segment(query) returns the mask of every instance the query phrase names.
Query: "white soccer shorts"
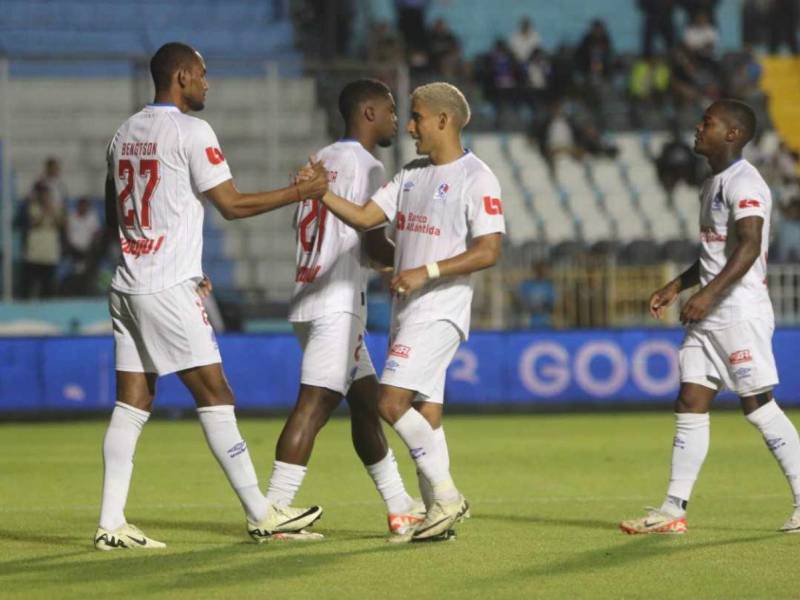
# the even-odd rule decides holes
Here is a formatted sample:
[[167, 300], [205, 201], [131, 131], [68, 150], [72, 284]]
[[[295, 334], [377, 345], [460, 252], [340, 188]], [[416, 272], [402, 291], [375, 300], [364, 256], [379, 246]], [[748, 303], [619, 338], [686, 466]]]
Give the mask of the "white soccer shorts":
[[301, 384], [326, 388], [345, 395], [353, 381], [376, 374], [364, 340], [365, 330], [363, 320], [352, 313], [344, 312], [337, 312], [313, 320], [293, 323], [294, 330], [303, 351], [301, 370]]
[[400, 327], [391, 337], [389, 351], [381, 378], [381, 383], [397, 387], [416, 391], [420, 400], [443, 404], [446, 372], [461, 342], [461, 336], [458, 329], [451, 321], [438, 320], [432, 322], [408, 324]]
[[779, 381], [772, 349], [773, 322], [758, 318], [740, 322], [722, 330], [706, 330], [689, 327], [679, 352], [681, 382], [698, 384], [716, 390], [727, 388], [742, 397], [764, 392], [773, 388]]
[[109, 298], [109, 307], [113, 327], [117, 370], [121, 371], [155, 373], [163, 375], [198, 366], [220, 363], [221, 359], [216, 339], [197, 289], [199, 280], [190, 279], [160, 292], [149, 294], [128, 294], [112, 289]]

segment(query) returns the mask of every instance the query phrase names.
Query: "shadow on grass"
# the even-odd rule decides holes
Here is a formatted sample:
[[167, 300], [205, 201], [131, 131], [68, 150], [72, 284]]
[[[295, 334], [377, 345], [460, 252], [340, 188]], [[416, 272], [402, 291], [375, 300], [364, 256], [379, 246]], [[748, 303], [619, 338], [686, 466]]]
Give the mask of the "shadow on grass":
[[479, 513], [480, 520], [489, 520], [502, 521], [514, 523], [535, 524], [545, 525], [557, 527], [561, 527], [565, 526], [592, 529], [613, 530], [617, 528], [617, 524], [615, 522], [592, 519], [578, 519], [548, 518], [532, 515], [516, 515], [483, 513]]

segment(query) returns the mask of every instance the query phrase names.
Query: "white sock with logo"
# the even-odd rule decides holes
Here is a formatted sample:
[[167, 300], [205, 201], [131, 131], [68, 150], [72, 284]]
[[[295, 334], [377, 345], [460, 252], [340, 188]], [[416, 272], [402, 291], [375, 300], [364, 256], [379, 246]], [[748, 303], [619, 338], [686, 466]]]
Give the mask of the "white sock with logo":
[[219, 405], [198, 408], [197, 413], [209, 447], [222, 468], [239, 499], [250, 522], [259, 523], [267, 514], [266, 500], [259, 489], [257, 477], [245, 442], [239, 432], [233, 405]]
[[373, 480], [386, 505], [389, 514], [403, 514], [409, 511], [413, 504], [413, 500], [407, 493], [400, 475], [395, 457], [391, 447], [384, 458], [377, 463], [365, 467]]
[[689, 413], [676, 413], [676, 433], [674, 437], [671, 470], [671, 476], [666, 498], [660, 510], [675, 517], [681, 517], [685, 515], [686, 507], [691, 495], [692, 490], [708, 452], [710, 439], [710, 418], [708, 413], [699, 414]]
[[439, 447], [439, 443], [433, 429], [425, 418], [416, 410], [411, 408], [399, 419], [394, 423], [393, 427], [409, 448], [411, 456], [415, 462], [418, 469], [432, 485], [432, 495], [435, 500], [446, 502], [453, 502], [458, 499], [459, 494], [449, 472], [449, 465]]
[[148, 412], [117, 401], [103, 441], [104, 477], [99, 526], [107, 530], [113, 531], [126, 523], [124, 511], [133, 470], [133, 459], [138, 439], [142, 430], [150, 415]]
[[[433, 489], [431, 484], [421, 471], [417, 470], [419, 486], [421, 495], [427, 509], [433, 502]], [[449, 470], [450, 463], [449, 460], [449, 452], [443, 427], [441, 426], [433, 431], [437, 442], [437, 449]]]
[[779, 463], [790, 485], [794, 498], [794, 506], [800, 509], [800, 438], [795, 427], [775, 401], [772, 400], [746, 416], [749, 422], [759, 429], [762, 434], [767, 446]]
[[289, 506], [293, 501], [302, 483], [307, 471], [307, 467], [279, 461], [275, 460], [273, 464], [273, 470], [270, 479], [266, 496], [268, 503], [279, 506]]

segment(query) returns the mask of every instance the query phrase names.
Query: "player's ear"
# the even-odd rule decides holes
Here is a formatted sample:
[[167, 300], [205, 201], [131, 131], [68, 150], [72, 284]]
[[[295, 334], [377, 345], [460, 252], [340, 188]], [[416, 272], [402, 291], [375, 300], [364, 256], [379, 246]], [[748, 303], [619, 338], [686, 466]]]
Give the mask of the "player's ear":
[[375, 120], [375, 110], [373, 106], [371, 105], [366, 105], [364, 108], [363, 112], [364, 116], [367, 120], [371, 122]]
[[443, 112], [439, 114], [439, 121], [438, 125], [440, 130], [444, 130], [446, 128], [449, 118], [447, 114], [448, 113]]
[[187, 87], [189, 81], [190, 75], [188, 69], [181, 68], [176, 71], [176, 79], [180, 87]]

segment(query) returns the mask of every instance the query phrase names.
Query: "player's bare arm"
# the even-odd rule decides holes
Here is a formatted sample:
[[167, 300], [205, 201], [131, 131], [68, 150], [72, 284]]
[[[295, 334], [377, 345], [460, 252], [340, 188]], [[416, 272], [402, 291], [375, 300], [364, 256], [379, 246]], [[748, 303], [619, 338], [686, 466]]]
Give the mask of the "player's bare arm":
[[359, 231], [365, 231], [383, 223], [387, 221], [386, 215], [380, 207], [373, 200], [368, 201], [366, 205], [360, 206], [340, 197], [328, 190], [322, 196], [322, 201], [334, 214], [348, 225]]
[[394, 255], [395, 247], [393, 242], [386, 237], [385, 227], [366, 231], [363, 235], [362, 242], [362, 247], [365, 254], [373, 267], [380, 271], [391, 270], [394, 264]]
[[288, 187], [266, 192], [252, 193], [241, 193], [236, 187], [232, 179], [226, 181], [205, 192], [205, 196], [216, 206], [225, 219], [230, 220], [246, 218], [274, 210], [309, 197], [318, 197], [324, 194], [327, 189], [327, 179], [322, 173], [315, 171], [310, 178]]
[[[438, 277], [449, 277], [466, 275], [495, 265], [502, 253], [502, 243], [503, 233], [492, 233], [474, 238], [470, 246], [465, 252], [444, 260], [437, 262], [434, 269], [438, 269]], [[433, 278], [427, 265], [403, 271], [392, 279], [391, 291], [401, 297], [405, 296], [421, 288]]]
[[676, 278], [663, 287], [656, 291], [651, 295], [649, 304], [650, 310], [650, 314], [657, 319], [662, 319], [664, 314], [665, 309], [672, 305], [678, 297], [681, 292], [697, 285], [700, 283], [700, 263], [698, 259], [689, 268]]
[[704, 287], [691, 297], [681, 312], [680, 319], [682, 323], [690, 323], [702, 320], [709, 311], [732, 285], [746, 274], [759, 256], [761, 251], [763, 218], [759, 216], [751, 216], [736, 220], [736, 233], [738, 242], [732, 254], [721, 271]]

